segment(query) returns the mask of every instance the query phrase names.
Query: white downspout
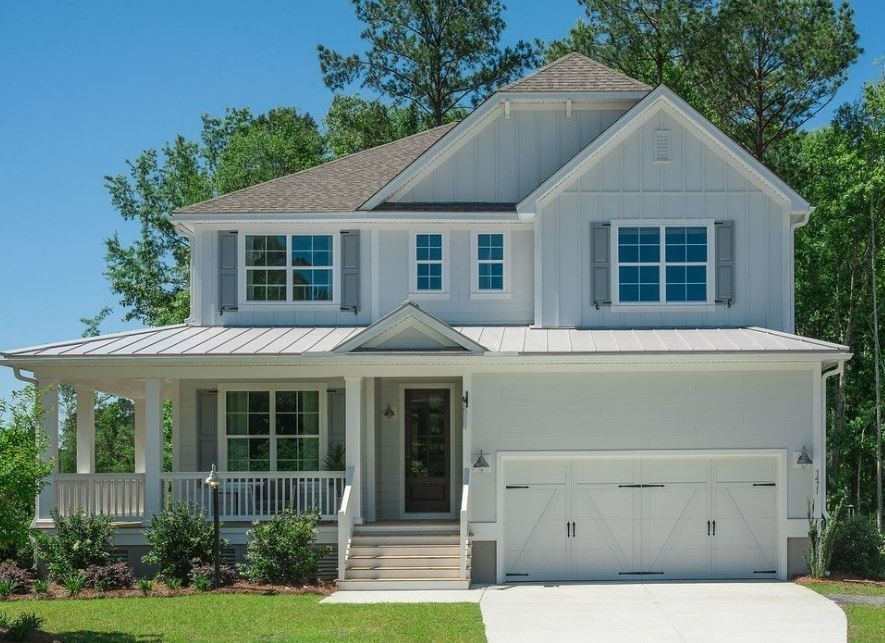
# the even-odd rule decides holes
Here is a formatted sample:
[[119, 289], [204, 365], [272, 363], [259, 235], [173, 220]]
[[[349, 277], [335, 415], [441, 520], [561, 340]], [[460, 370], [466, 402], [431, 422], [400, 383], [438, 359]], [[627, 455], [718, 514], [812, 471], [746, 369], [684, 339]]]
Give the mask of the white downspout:
[[35, 377], [31, 376], [27, 376], [23, 375], [21, 367], [13, 366], [13, 371], [14, 377], [18, 380], [36, 386], [38, 385], [38, 381]]
[[826, 476], [827, 472], [826, 451], [826, 428], [827, 420], [826, 415], [827, 381], [831, 376], [841, 375], [844, 371], [845, 361], [839, 361], [835, 366], [821, 372], [821, 425], [818, 432], [818, 445], [815, 445], [815, 459], [819, 462], [815, 474], [817, 476], [815, 500], [823, 517], [828, 515], [825, 503]]

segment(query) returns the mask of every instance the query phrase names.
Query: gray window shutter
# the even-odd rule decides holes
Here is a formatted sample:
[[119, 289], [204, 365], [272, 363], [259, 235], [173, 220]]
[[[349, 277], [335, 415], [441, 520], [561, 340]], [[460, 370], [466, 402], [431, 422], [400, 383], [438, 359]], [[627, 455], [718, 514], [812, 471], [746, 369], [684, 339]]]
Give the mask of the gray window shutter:
[[238, 235], [237, 231], [219, 231], [218, 244], [219, 270], [218, 274], [219, 294], [219, 310], [223, 315], [223, 311], [238, 310], [238, 274], [237, 245]]
[[735, 256], [734, 221], [717, 221], [714, 226], [715, 232], [715, 299], [717, 303], [725, 303], [730, 307], [734, 301], [735, 293]]
[[360, 230], [348, 230], [340, 232], [341, 244], [341, 285], [340, 310], [349, 310], [356, 314], [360, 308]]
[[591, 224], [591, 282], [593, 302], [597, 310], [601, 304], [611, 304], [611, 272], [610, 241], [611, 227], [609, 223], [595, 222]]

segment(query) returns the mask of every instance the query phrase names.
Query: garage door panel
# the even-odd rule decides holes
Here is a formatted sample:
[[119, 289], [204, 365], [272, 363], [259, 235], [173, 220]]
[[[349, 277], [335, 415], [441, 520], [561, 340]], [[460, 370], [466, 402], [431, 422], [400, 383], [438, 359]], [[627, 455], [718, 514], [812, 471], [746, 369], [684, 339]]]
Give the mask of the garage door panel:
[[601, 459], [572, 460], [571, 480], [576, 484], [631, 484], [640, 480], [640, 464], [637, 459], [619, 458]]
[[567, 519], [566, 486], [542, 485], [528, 485], [521, 488], [505, 489], [504, 509], [507, 520], [558, 520], [563, 522]]
[[706, 483], [709, 477], [709, 459], [694, 459], [662, 457], [660, 458], [643, 458], [642, 463], [642, 482], [647, 484], [664, 483]]
[[569, 577], [569, 554], [566, 541], [567, 489], [566, 485], [527, 485], [523, 488], [505, 489], [505, 528], [507, 535], [503, 556], [505, 573], [510, 580], [546, 580]]
[[668, 484], [659, 488], [645, 488], [641, 489], [642, 505], [642, 520], [667, 519], [706, 519], [709, 515], [706, 484]]
[[776, 576], [777, 566], [777, 548], [760, 549], [756, 548], [718, 548], [714, 551], [713, 560], [713, 573], [716, 577], [733, 579], [750, 578], [763, 578]]
[[550, 460], [532, 459], [516, 460], [507, 464], [505, 468], [505, 485], [522, 484], [557, 484], [564, 485], [568, 483], [569, 469], [570, 465], [568, 459], [554, 459]]
[[754, 545], [761, 548], [765, 548], [776, 539], [777, 529], [777, 522], [772, 519], [723, 519], [716, 517], [716, 544], [721, 547], [728, 548]]
[[777, 460], [773, 457], [725, 457], [713, 459], [714, 477], [714, 482], [775, 482], [777, 478]]
[[739, 518], [776, 518], [776, 501], [776, 487], [761, 487], [755, 486], [751, 483], [716, 484], [716, 511], [717, 517], [722, 519]]
[[616, 520], [633, 520], [638, 513], [640, 497], [637, 489], [622, 487], [615, 485], [588, 485], [578, 484], [573, 487], [571, 512], [574, 520], [595, 519], [604, 517]]
[[663, 579], [681, 580], [686, 579], [703, 579], [708, 577], [708, 551], [705, 542], [697, 547], [676, 547], [664, 549], [650, 550], [643, 549], [642, 553], [643, 559], [642, 570], [658, 575]]

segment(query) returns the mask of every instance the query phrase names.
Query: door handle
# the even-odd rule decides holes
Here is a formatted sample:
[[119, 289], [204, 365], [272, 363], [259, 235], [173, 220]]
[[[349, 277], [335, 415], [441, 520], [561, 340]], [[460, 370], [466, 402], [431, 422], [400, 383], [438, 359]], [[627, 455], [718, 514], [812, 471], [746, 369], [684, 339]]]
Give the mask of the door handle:
[[716, 522], [714, 519], [712, 522], [712, 535], [715, 536], [716, 534]]
[[575, 537], [576, 535], [576, 525], [574, 521], [572, 521], [572, 537]]
[[566, 523], [566, 528], [567, 538], [570, 537], [570, 524], [568, 520]]
[[707, 536], [710, 536], [711, 534], [711, 522], [709, 519], [707, 522]]

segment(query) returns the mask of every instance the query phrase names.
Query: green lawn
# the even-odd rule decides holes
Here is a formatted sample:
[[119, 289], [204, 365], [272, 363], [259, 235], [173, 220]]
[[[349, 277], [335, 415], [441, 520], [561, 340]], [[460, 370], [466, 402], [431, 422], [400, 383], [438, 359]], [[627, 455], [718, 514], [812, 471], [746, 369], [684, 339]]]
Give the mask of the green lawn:
[[[848, 617], [848, 638], [851, 643], [862, 643], [885, 642], [885, 606], [847, 605], [843, 607]], [[827, 582], [812, 582], [805, 586], [824, 594], [842, 594], [880, 596], [885, 596], [885, 587], [855, 583]]]
[[35, 612], [46, 619], [43, 628], [65, 641], [83, 642], [208, 641], [485, 641], [484, 628], [478, 604], [439, 604], [320, 605], [321, 595], [282, 595], [272, 596], [224, 594], [208, 594], [164, 598], [130, 598], [79, 600], [41, 600], [0, 603], [0, 609], [13, 617], [22, 612]]

